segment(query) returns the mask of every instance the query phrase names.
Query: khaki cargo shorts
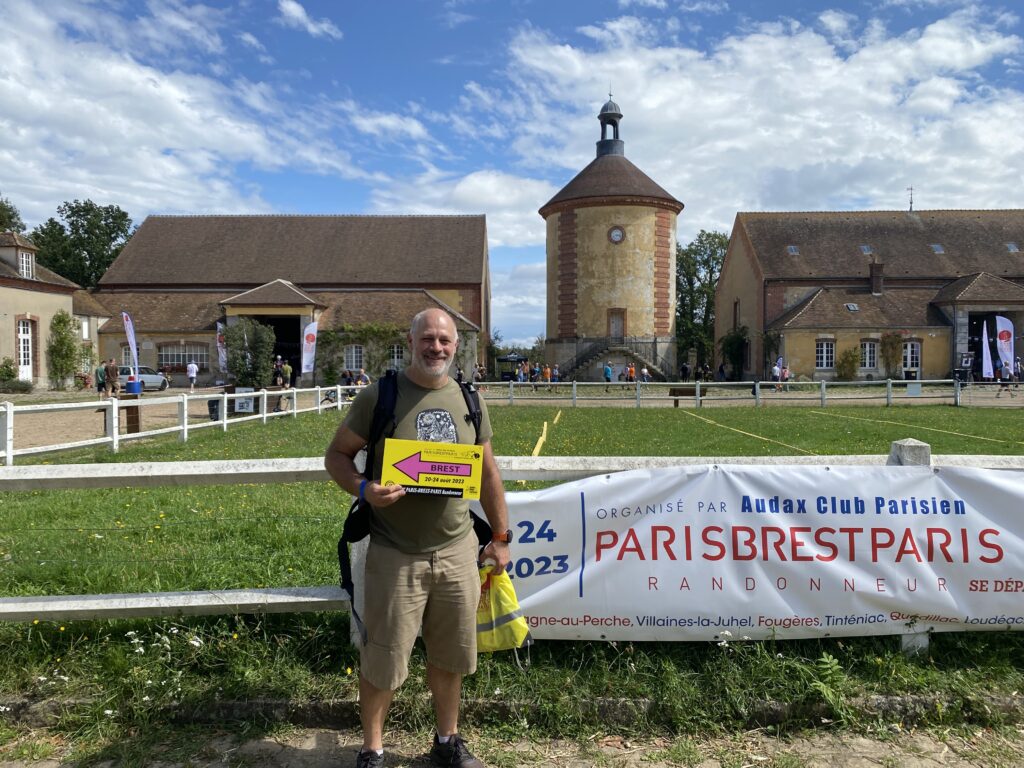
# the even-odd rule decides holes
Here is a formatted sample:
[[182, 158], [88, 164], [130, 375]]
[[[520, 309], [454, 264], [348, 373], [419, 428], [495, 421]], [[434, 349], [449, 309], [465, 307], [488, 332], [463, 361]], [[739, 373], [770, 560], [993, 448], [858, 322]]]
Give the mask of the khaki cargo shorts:
[[462, 540], [435, 552], [409, 554], [371, 542], [366, 558], [364, 621], [369, 642], [361, 649], [361, 675], [380, 690], [396, 690], [408, 676], [408, 663], [418, 632], [422, 628], [428, 663], [442, 670], [463, 675], [475, 673], [477, 658], [476, 635], [476, 612], [480, 591], [477, 561], [478, 538], [471, 531]]

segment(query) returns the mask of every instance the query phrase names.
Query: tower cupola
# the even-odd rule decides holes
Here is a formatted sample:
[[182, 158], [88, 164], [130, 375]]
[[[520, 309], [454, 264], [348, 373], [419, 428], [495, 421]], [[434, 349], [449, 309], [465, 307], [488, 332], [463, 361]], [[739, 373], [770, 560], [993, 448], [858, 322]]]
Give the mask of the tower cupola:
[[[623, 116], [618, 105], [611, 98], [609, 93], [609, 99], [602, 107], [598, 116], [601, 126], [601, 138], [597, 143], [597, 156], [612, 155], [624, 155], [624, 143], [619, 137], [619, 122]], [[607, 136], [611, 128], [611, 137]]]

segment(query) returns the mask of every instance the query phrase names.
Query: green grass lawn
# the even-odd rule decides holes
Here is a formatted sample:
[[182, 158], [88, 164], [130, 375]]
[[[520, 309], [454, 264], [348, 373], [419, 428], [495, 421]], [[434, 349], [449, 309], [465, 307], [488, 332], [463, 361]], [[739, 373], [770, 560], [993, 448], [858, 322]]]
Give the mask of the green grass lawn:
[[[785, 701], [795, 707], [791, 728], [806, 724], [812, 711], [848, 727], [870, 727], [876, 720], [853, 704], [861, 695], [933, 693], [954, 701], [953, 707], [922, 711], [923, 722], [941, 724], [971, 721], [998, 723], [1001, 715], [979, 703], [985, 693], [1008, 694], [1024, 686], [1024, 639], [1020, 633], [937, 634], [924, 657], [905, 659], [894, 637], [754, 643], [660, 643], [538, 642], [522, 668], [510, 653], [481, 657], [481, 671], [467, 681], [466, 696], [538, 703], [526, 713], [482, 726], [505, 731], [581, 736], [601, 728], [580, 704], [604, 697], [647, 699], [657, 703], [649, 713], [619, 727], [629, 732], [686, 732], [746, 728], [767, 700]], [[349, 497], [330, 483], [6, 493], [0, 521], [0, 594], [7, 596], [332, 584], [337, 578], [335, 545]], [[274, 697], [302, 700], [355, 696], [359, 652], [349, 644], [346, 614], [299, 614], [163, 620], [46, 622], [0, 625], [0, 695], [87, 701], [64, 714], [60, 730], [81, 745], [82, 756], [162, 718], [162, 708], [175, 702], [198, 708], [215, 699]], [[1024, 425], [1002, 412], [948, 407], [705, 409], [566, 408], [543, 406], [490, 408], [497, 455], [530, 455], [546, 421], [549, 433], [541, 455], [747, 456], [813, 454], [888, 454], [890, 441], [911, 437], [931, 443], [934, 453], [1018, 454], [1024, 445]], [[36, 463], [124, 462], [321, 456], [341, 417], [333, 413], [193, 433], [185, 444], [172, 436], [123, 445], [119, 454], [96, 448], [35, 458]], [[411, 679], [398, 696], [392, 723], [414, 729], [429, 721], [421, 654], [415, 654]], [[0, 759], [18, 732], [0, 727]]]

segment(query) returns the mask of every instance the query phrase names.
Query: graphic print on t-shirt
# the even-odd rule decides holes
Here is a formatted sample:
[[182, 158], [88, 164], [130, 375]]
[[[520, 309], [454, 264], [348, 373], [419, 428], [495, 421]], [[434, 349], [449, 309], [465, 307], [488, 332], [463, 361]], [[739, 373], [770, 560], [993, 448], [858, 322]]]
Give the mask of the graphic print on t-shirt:
[[458, 442], [457, 429], [453, 417], [446, 409], [428, 409], [419, 413], [416, 418], [417, 439], [423, 441], [453, 443]]

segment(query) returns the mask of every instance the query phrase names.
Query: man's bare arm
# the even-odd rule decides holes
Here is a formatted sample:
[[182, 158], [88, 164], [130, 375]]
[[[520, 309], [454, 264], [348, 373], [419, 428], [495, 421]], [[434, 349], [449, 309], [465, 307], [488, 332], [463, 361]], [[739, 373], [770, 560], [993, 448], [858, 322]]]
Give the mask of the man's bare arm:
[[[325, 455], [324, 466], [337, 485], [354, 497], [358, 496], [362, 482], [368, 479], [368, 475], [358, 472], [354, 459], [359, 452], [366, 445], [366, 441], [342, 423], [338, 429]], [[385, 487], [374, 481], [368, 481], [363, 491], [363, 496], [373, 507], [386, 507], [405, 495], [405, 488], [399, 485]]]
[[[503, 484], [494, 456], [490, 441], [483, 444], [481, 495], [480, 502], [494, 534], [504, 533], [509, 527], [507, 506]], [[510, 547], [506, 543], [492, 541], [486, 545], [482, 555], [484, 559], [489, 558], [495, 560], [497, 569], [504, 569], [510, 560]]]

